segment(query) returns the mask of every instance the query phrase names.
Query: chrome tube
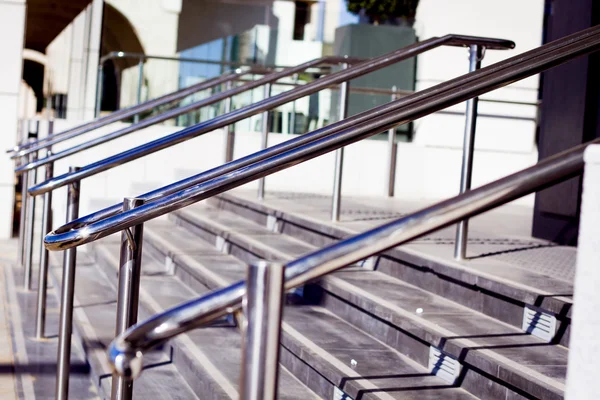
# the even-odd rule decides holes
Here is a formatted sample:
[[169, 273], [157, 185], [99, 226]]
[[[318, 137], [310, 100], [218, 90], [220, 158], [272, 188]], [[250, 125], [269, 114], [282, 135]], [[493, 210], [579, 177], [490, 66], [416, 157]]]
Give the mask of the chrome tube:
[[[144, 67], [144, 60], [143, 56], [139, 58], [138, 69], [138, 79], [137, 96], [136, 94], [137, 100], [137, 105], [141, 104], [142, 102], [143, 79]], [[137, 115], [134, 115], [134, 124], [139, 122], [139, 114], [135, 114]]]
[[[77, 248], [72, 248], [65, 251], [64, 257], [63, 266], [59, 323], [57, 365], [56, 385], [55, 400], [68, 400], [70, 368], [72, 327], [74, 295], [75, 283], [75, 272], [77, 253]], [[67, 222], [77, 219], [79, 211], [80, 187], [80, 182], [74, 182], [68, 186], [67, 211]], [[78, 167], [70, 167], [69, 172], [75, 172]]]
[[116, 111], [106, 116], [53, 135], [38, 140], [33, 142], [27, 146], [21, 148], [15, 149], [15, 153], [10, 156], [14, 158], [29, 154], [29, 153], [78, 136], [110, 124], [133, 116], [161, 105], [168, 104], [184, 98], [194, 93], [214, 87], [230, 80], [234, 80], [239, 76], [250, 72], [244, 70], [243, 72], [234, 74], [226, 74], [168, 94], [146, 102], [122, 110]]
[[[26, 214], [25, 239], [25, 260], [24, 283], [25, 290], [30, 290], [31, 287], [33, 252], [34, 233], [35, 223], [35, 210], [36, 200], [35, 196], [26, 196], [27, 211]], [[37, 179], [37, 171], [33, 170], [28, 173], [27, 177], [29, 181], [29, 187], [35, 186]], [[38, 155], [38, 151], [30, 154], [30, 159], [35, 161]]]
[[[266, 149], [268, 145], [268, 141], [269, 125], [270, 121], [269, 116], [270, 115], [269, 111], [265, 111], [262, 115], [261, 139], [260, 148], [262, 150]], [[257, 197], [260, 201], [264, 199], [265, 191], [265, 177], [258, 179], [258, 186]], [[266, 84], [264, 90], [264, 98], [265, 100], [270, 98], [272, 88], [271, 84]]]
[[[136, 209], [119, 215], [98, 213], [59, 228], [45, 237], [45, 245], [51, 250], [59, 250], [87, 243], [129, 227], [175, 210], [269, 174], [297, 164], [388, 129], [393, 126], [405, 123], [494, 89], [501, 87], [569, 60], [576, 56], [590, 53], [600, 48], [600, 27], [595, 27], [565, 38], [475, 72], [385, 105], [312, 133], [287, 142], [278, 147], [275, 155], [268, 158], [268, 162], [261, 161], [233, 169], [231, 164], [241, 165], [251, 159], [264, 160], [265, 153], [258, 153], [210, 171], [155, 191], [156, 199]], [[179, 192], [164, 194], [177, 186], [187, 187]], [[346, 129], [334, 135], [327, 135], [341, 127]], [[185, 186], [195, 180], [201, 182], [196, 186]]]
[[[237, 90], [219, 93], [207, 98], [184, 106], [168, 110], [162, 113], [151, 116], [137, 123], [132, 124], [121, 129], [96, 138], [55, 153], [52, 157], [41, 159], [36, 162], [26, 164], [14, 169], [17, 174], [27, 170], [35, 169], [49, 162], [52, 162], [87, 149], [92, 148], [145, 128], [168, 120], [205, 106], [213, 104], [227, 97], [224, 93], [232, 93]], [[229, 80], [233, 79], [231, 76], [227, 75], [224, 80]], [[236, 91], [243, 91], [240, 88]], [[252, 85], [252, 82], [247, 85]]]
[[[344, 148], [342, 147], [335, 151], [334, 177], [331, 212], [331, 220], [334, 222], [338, 222], [340, 218], [341, 208], [341, 194], [343, 170]], [[338, 120], [341, 121], [347, 118], [347, 114], [349, 95], [349, 81], [345, 81], [340, 86], [339, 101]], [[342, 69], [348, 69], [348, 64], [343, 64]]]
[[[18, 245], [17, 264], [24, 268], [25, 241], [25, 232], [27, 208], [27, 201], [29, 184], [28, 173], [21, 174], [21, 202], [20, 217], [19, 232]], [[27, 120], [22, 120], [21, 130], [25, 132], [25, 127], [27, 124]], [[27, 135], [23, 135], [23, 143], [27, 143], [29, 140]]]
[[246, 280], [248, 287], [244, 304], [244, 312], [248, 322], [242, 348], [242, 368], [240, 390], [240, 399], [245, 400], [275, 400], [277, 396], [281, 323], [284, 293], [284, 268], [283, 264], [260, 261], [249, 266]]
[[[290, 121], [290, 125], [288, 130], [289, 134], [294, 134], [295, 132], [296, 120], [296, 102], [295, 99], [292, 103], [292, 111]], [[299, 76], [296, 73], [293, 77], [293, 85], [296, 86], [298, 85]]]
[[[38, 279], [36, 321], [36, 338], [40, 339], [44, 338], [46, 314], [46, 308], [47, 288], [49, 261], [49, 251], [43, 245], [43, 237], [52, 230], [52, 192], [46, 192], [43, 197], [42, 234], [42, 244], [40, 248], [40, 259]], [[46, 179], [51, 179], [53, 176], [53, 163], [46, 164]], [[51, 151], [49, 149], [46, 156], [51, 155]]]
[[[222, 128], [230, 124], [241, 120], [331, 86], [354, 78], [417, 55], [433, 48], [443, 45], [457, 45], [455, 35], [448, 35], [441, 38], [433, 38], [404, 48], [377, 58], [363, 62], [349, 69], [328, 75], [313, 82], [250, 105], [228, 114], [219, 116], [210, 120], [182, 130], [153, 141], [86, 166], [76, 174], [67, 174], [57, 177], [50, 181], [37, 186], [33, 192], [39, 194], [46, 190], [50, 190], [84, 178], [177, 144], [211, 131]], [[243, 86], [242, 91], [273, 82], [283, 77], [306, 70], [312, 66], [326, 62], [352, 62], [348, 58], [330, 57], [313, 61], [282, 71], [270, 74], [269, 76]], [[237, 89], [212, 96], [209, 101], [220, 101], [228, 97], [239, 93]], [[506, 43], [508, 49], [514, 47], [514, 42], [495, 40]], [[36, 166], [36, 164], [17, 169], [17, 173]], [[80, 151], [81, 147], [75, 146], [69, 154]], [[476, 42], [485, 39], [477, 38], [471, 38]]]
[[[235, 124], [230, 124], [224, 128], [225, 138], [225, 163], [232, 161], [234, 156], [235, 138]], [[233, 96], [230, 96], [225, 103], [225, 108], [224, 113], [226, 114], [233, 111]], [[231, 90], [233, 87], [233, 82], [231, 81], [226, 84], [226, 90]]]
[[[475, 216], [491, 209], [580, 174], [583, 169], [583, 153], [587, 145], [600, 142], [600, 138], [588, 143], [550, 157], [533, 166], [503, 178], [415, 212], [394, 221], [320, 249], [287, 264], [285, 268], [285, 290], [290, 290], [341, 268], [453, 224], [462, 219]], [[243, 280], [226, 288], [220, 289], [154, 316], [148, 320], [138, 324], [114, 340], [109, 347], [108, 354], [109, 360], [115, 367], [117, 372], [132, 377], [139, 375], [141, 368], [131, 369], [130, 365], [141, 365], [143, 353], [165, 342], [173, 337], [204, 325], [215, 319], [239, 309], [246, 294], [246, 285]]]
[[100, 63], [98, 66], [97, 83], [96, 92], [95, 115], [95, 119], [98, 119], [100, 115], [101, 111], [102, 92], [103, 86], [103, 82], [104, 78], [103, 73], [103, 63]]
[[[116, 336], [120, 335], [137, 322], [139, 298], [139, 290], [141, 274], [142, 247], [143, 241], [143, 224], [141, 224], [123, 231], [121, 236], [120, 263], [118, 277]], [[133, 382], [113, 373], [112, 380], [112, 387], [111, 400], [131, 400], [133, 396]], [[123, 204], [123, 211], [130, 210], [143, 204], [142, 200], [135, 198], [125, 198]]]
[[[396, 168], [397, 160], [397, 147], [398, 147], [396, 139], [396, 126], [388, 130], [388, 170], [387, 197], [394, 197], [395, 187]], [[397, 87], [393, 85], [392, 90], [391, 101], [395, 101], [397, 99], [397, 95], [395, 92], [397, 91]]]
[[[461, 177], [460, 190], [459, 194], [470, 190], [471, 186], [475, 140], [478, 103], [478, 96], [466, 101], [466, 117], [464, 135]], [[455, 259], [460, 260], [465, 260], [468, 237], [468, 219], [464, 219], [457, 226], [454, 254]], [[481, 68], [481, 62], [484, 55], [485, 49], [478, 45], [472, 45], [469, 49], [469, 72], [475, 71]]]

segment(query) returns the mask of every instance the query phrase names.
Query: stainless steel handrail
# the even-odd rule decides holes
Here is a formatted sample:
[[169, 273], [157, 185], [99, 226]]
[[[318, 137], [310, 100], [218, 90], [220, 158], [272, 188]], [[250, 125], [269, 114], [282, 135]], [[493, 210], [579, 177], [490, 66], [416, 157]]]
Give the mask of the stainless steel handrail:
[[[289, 290], [364, 259], [455, 223], [465, 218], [469, 218], [533, 192], [580, 174], [583, 169], [583, 153], [586, 145], [600, 143], [600, 138], [588, 143], [558, 154], [528, 168], [488, 184], [410, 214], [397, 220], [323, 248], [289, 263], [285, 267], [285, 289]], [[199, 327], [240, 308], [246, 291], [246, 282], [240, 281], [228, 287], [213, 292], [168, 310], [132, 327], [113, 341], [108, 350], [109, 360], [120, 375], [133, 378], [141, 373], [142, 358], [144, 352], [162, 344], [173, 337]]]
[[[183, 57], [174, 57], [154, 55], [140, 53], [116, 51], [113, 51], [100, 58], [99, 64], [102, 64], [111, 59], [130, 58], [146, 60], [160, 60], [169, 61], [186, 62], [217, 65], [234, 67], [249, 66], [254, 66], [272, 69], [282, 69], [292, 67], [288, 65], [280, 65], [256, 64], [238, 61], [223, 61]], [[320, 67], [317, 69], [328, 68], [328, 66]]]
[[[458, 35], [449, 35], [439, 38], [432, 38], [364, 62], [342, 71], [325, 76], [313, 82], [223, 115], [137, 147], [88, 165], [73, 174], [64, 174], [42, 183], [30, 189], [29, 194], [38, 195], [109, 169], [214, 130], [219, 129], [246, 118], [295, 100], [323, 89], [368, 73], [400, 61], [413, 57], [426, 51], [443, 45], [460, 46], [467, 46], [474, 43], [479, 43], [491, 49], [496, 48], [514, 48], [514, 42], [498, 39], [491, 39]], [[273, 73], [264, 78], [255, 81], [243, 86], [247, 89], [253, 87], [257, 87], [304, 70], [312, 66], [327, 62], [332, 63], [348, 63], [354, 60], [343, 57], [324, 57], [326, 58], [311, 61], [283, 71]], [[62, 153], [56, 153], [50, 157], [18, 167], [15, 172], [23, 172], [60, 158]], [[208, 99], [204, 103], [223, 100], [245, 89], [235, 88], [230, 90], [217, 94]], [[71, 153], [79, 151], [90, 146], [99, 144], [96, 140], [72, 148]], [[117, 132], [112, 134], [105, 140], [111, 140], [121, 133]]]
[[18, 146], [6, 152], [13, 152], [11, 158], [15, 158], [20, 157], [41, 149], [49, 147], [55, 144], [81, 135], [118, 121], [137, 115], [140, 113], [162, 105], [171, 103], [203, 90], [209, 89], [235, 79], [242, 75], [256, 73], [265, 73], [271, 71], [261, 67], [253, 67], [240, 71], [236, 71], [212, 78], [189, 87], [172, 92], [160, 97], [117, 111], [105, 116], [52, 135], [46, 137], [25, 145]]
[[[21, 165], [15, 169], [15, 174], [20, 174], [85, 150], [116, 139], [156, 124], [190, 112], [191, 111], [214, 104], [231, 97], [253, 89], [276, 81], [307, 69], [317, 65], [328, 64], [336, 64], [340, 62], [346, 62], [346, 59], [342, 57], [322, 57], [297, 66], [288, 68], [280, 71], [270, 73], [259, 79], [247, 82], [245, 85], [239, 86], [214, 94], [207, 98], [158, 114], [126, 127], [56, 153], [51, 156]], [[233, 74], [240, 76], [246, 74], [246, 72]], [[354, 63], [362, 60], [354, 59]], [[166, 138], [176, 135], [172, 134]]]
[[[150, 193], [156, 196], [153, 200], [136, 209], [102, 219], [100, 215], [113, 210], [107, 209], [59, 228], [45, 237], [45, 245], [50, 250], [61, 250], [93, 241], [246, 183], [313, 158], [362, 139], [484, 93], [537, 73], [579, 55], [596, 51], [600, 46], [600, 27], [595, 27], [466, 75], [353, 117], [263, 151], [176, 183]], [[173, 192], [173, 187], [184, 187], [179, 191]], [[39, 185], [33, 192], [41, 190]], [[191, 186], [192, 182], [197, 182], [196, 186]]]

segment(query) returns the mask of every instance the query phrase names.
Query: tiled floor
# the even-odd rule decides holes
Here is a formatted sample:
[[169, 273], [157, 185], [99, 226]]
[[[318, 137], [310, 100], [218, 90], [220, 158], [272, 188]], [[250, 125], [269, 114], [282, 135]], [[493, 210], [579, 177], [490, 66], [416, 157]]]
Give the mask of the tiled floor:
[[0, 244], [0, 344], [0, 398], [8, 400], [17, 400], [17, 384], [13, 366], [15, 362], [15, 357], [13, 351], [13, 342], [10, 331], [9, 318], [9, 307], [8, 296], [4, 289], [6, 286], [5, 270], [5, 265], [9, 265], [14, 262], [15, 249], [15, 245], [14, 241], [1, 241]]
[[[452, 226], [406, 244], [402, 248], [433, 258], [440, 258], [447, 262], [458, 264], [462, 267], [476, 270], [483, 273], [533, 286], [542, 291], [564, 294], [572, 294], [572, 285], [575, 271], [576, 249], [571, 247], [558, 246], [550, 242], [530, 237], [533, 209], [524, 206], [508, 204], [471, 219], [468, 244], [467, 260], [459, 262], [453, 258], [456, 228]], [[340, 222], [334, 224], [330, 219], [331, 197], [319, 194], [267, 192], [265, 201], [265, 205], [310, 219], [317, 223], [329, 225], [341, 228], [351, 233], [363, 232], [433, 204], [433, 201], [420, 203], [403, 201], [397, 198], [377, 198], [343, 197]], [[255, 191], [235, 190], [231, 194], [256, 202]]]

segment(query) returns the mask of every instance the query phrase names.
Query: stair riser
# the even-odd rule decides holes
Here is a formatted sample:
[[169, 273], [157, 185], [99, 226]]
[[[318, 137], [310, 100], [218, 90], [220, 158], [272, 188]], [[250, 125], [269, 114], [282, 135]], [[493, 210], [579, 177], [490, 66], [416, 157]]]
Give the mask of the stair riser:
[[[284, 332], [282, 339], [282, 344], [280, 358], [281, 364], [292, 373], [299, 380], [320, 396], [326, 399], [332, 398], [334, 389], [334, 382], [340, 380], [338, 375], [334, 369], [328, 369], [326, 365], [320, 364], [318, 371], [311, 366], [319, 363], [318, 360], [310, 358], [310, 352], [305, 351], [302, 347], [295, 344], [293, 340], [287, 337]], [[217, 289], [218, 285], [193, 272], [186, 265], [179, 263], [175, 258], [175, 275], [191, 288], [208, 287], [212, 289]], [[167, 257], [168, 249], [157, 246], [153, 248], [163, 257]], [[350, 393], [357, 392], [361, 387], [349, 388], [345, 388]], [[363, 395], [362, 399], [377, 399], [372, 394]], [[147, 239], [147, 243], [154, 247], [154, 243]], [[324, 370], [327, 371], [326, 377], [321, 374]], [[251, 252], [247, 257], [252, 257]], [[210, 235], [205, 237], [210, 239]]]
[[[327, 283], [325, 278], [319, 285], [325, 289], [321, 292], [319, 305], [328, 308], [333, 304], [340, 305], [340, 301], [345, 304], [346, 313], [340, 313], [340, 307], [333, 307], [329, 310], [363, 330], [371, 333], [384, 342], [424, 366], [428, 366], [429, 348], [430, 344], [438, 347], [442, 337], [431, 334], [414, 325], [410, 329], [406, 328], [408, 322], [400, 320], [396, 322], [406, 329], [393, 323], [388, 323], [377, 304], [373, 304], [362, 298], [356, 298], [343, 290]], [[447, 343], [444, 350], [449, 354], [463, 361], [467, 368], [461, 387], [481, 398], [497, 400], [517, 395], [515, 391], [531, 398], [539, 398], [557, 400], [562, 399], [562, 395], [548, 390], [542, 385], [530, 381], [518, 382], [518, 387], [497, 377], [497, 373], [500, 369], [498, 364], [489, 358], [480, 356], [462, 347]], [[216, 243], [217, 231], [211, 231], [211, 226], [200, 226], [197, 222], [186, 219], [184, 215], [175, 213], [169, 217], [183, 228], [197, 234], [210, 243]], [[272, 259], [273, 255], [267, 252], [263, 253], [257, 253], [260, 249], [247, 250], [243, 242], [238, 242], [236, 238], [229, 238], [230, 244], [230, 253], [245, 262], [251, 262], [257, 259]], [[379, 317], [376, 310], [380, 310]]]
[[[211, 399], [218, 400], [230, 397], [204, 372], [202, 368], [186, 349], [186, 346], [178, 339], [176, 338], [171, 340], [167, 346], [163, 349], [165, 353], [170, 354], [172, 362], [185, 380], [195, 393], [202, 394], [202, 399]], [[96, 260], [98, 265], [108, 277], [111, 284], [116, 287], [118, 283], [117, 271], [110, 261], [105, 259], [98, 253], [96, 253]], [[138, 320], [142, 321], [151, 317], [155, 314], [151, 308], [146, 305], [142, 299], [140, 299]]]
[[[514, 288], [499, 287], [497, 283], [470, 276], [430, 261], [422, 259], [395, 248], [378, 258], [377, 270], [433, 293], [521, 329], [525, 304], [557, 316], [558, 330], [554, 341], [568, 348], [570, 329], [570, 305], [552, 297], [537, 296]], [[282, 233], [319, 247], [330, 244], [349, 235], [329, 227], [308, 226], [309, 224], [280, 212], [276, 213], [259, 204], [236, 202], [223, 198], [212, 198], [207, 201], [213, 206], [229, 211], [265, 226], [268, 214], [277, 215]], [[316, 227], [327, 231], [319, 231]]]
[[[323, 307], [362, 330], [368, 332], [373, 336], [424, 366], [428, 367], [430, 345], [434, 344], [439, 349], [442, 342], [438, 337], [432, 337], [429, 333], [423, 332], [418, 334], [398, 328], [395, 324], [357, 307], [323, 288], [318, 287], [310, 290], [317, 290], [321, 292], [316, 295], [320, 298], [319, 305]], [[563, 397], [549, 391], [545, 387], [527, 382], [528, 386], [525, 391], [501, 380], [495, 374], [500, 366], [489, 359], [479, 356], [465, 348], [461, 348], [449, 343], [442, 347], [446, 353], [460, 360], [462, 365], [461, 375], [456, 384], [479, 398], [489, 400], [497, 400], [525, 398], [553, 399], [559, 400]], [[416, 331], [421, 329], [415, 326]], [[425, 336], [427, 340], [420, 339]]]

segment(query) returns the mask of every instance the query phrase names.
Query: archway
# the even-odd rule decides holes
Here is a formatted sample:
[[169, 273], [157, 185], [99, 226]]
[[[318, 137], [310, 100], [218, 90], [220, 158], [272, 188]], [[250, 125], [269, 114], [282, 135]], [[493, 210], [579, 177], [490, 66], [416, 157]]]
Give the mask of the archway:
[[[103, 23], [101, 47], [101, 54], [103, 57], [111, 53], [118, 52], [145, 54], [144, 49], [134, 27], [123, 14], [110, 4], [104, 3]], [[119, 107], [121, 72], [125, 69], [134, 66], [138, 63], [138, 59], [128, 58], [110, 58], [103, 63], [103, 69], [100, 111], [116, 111]]]

